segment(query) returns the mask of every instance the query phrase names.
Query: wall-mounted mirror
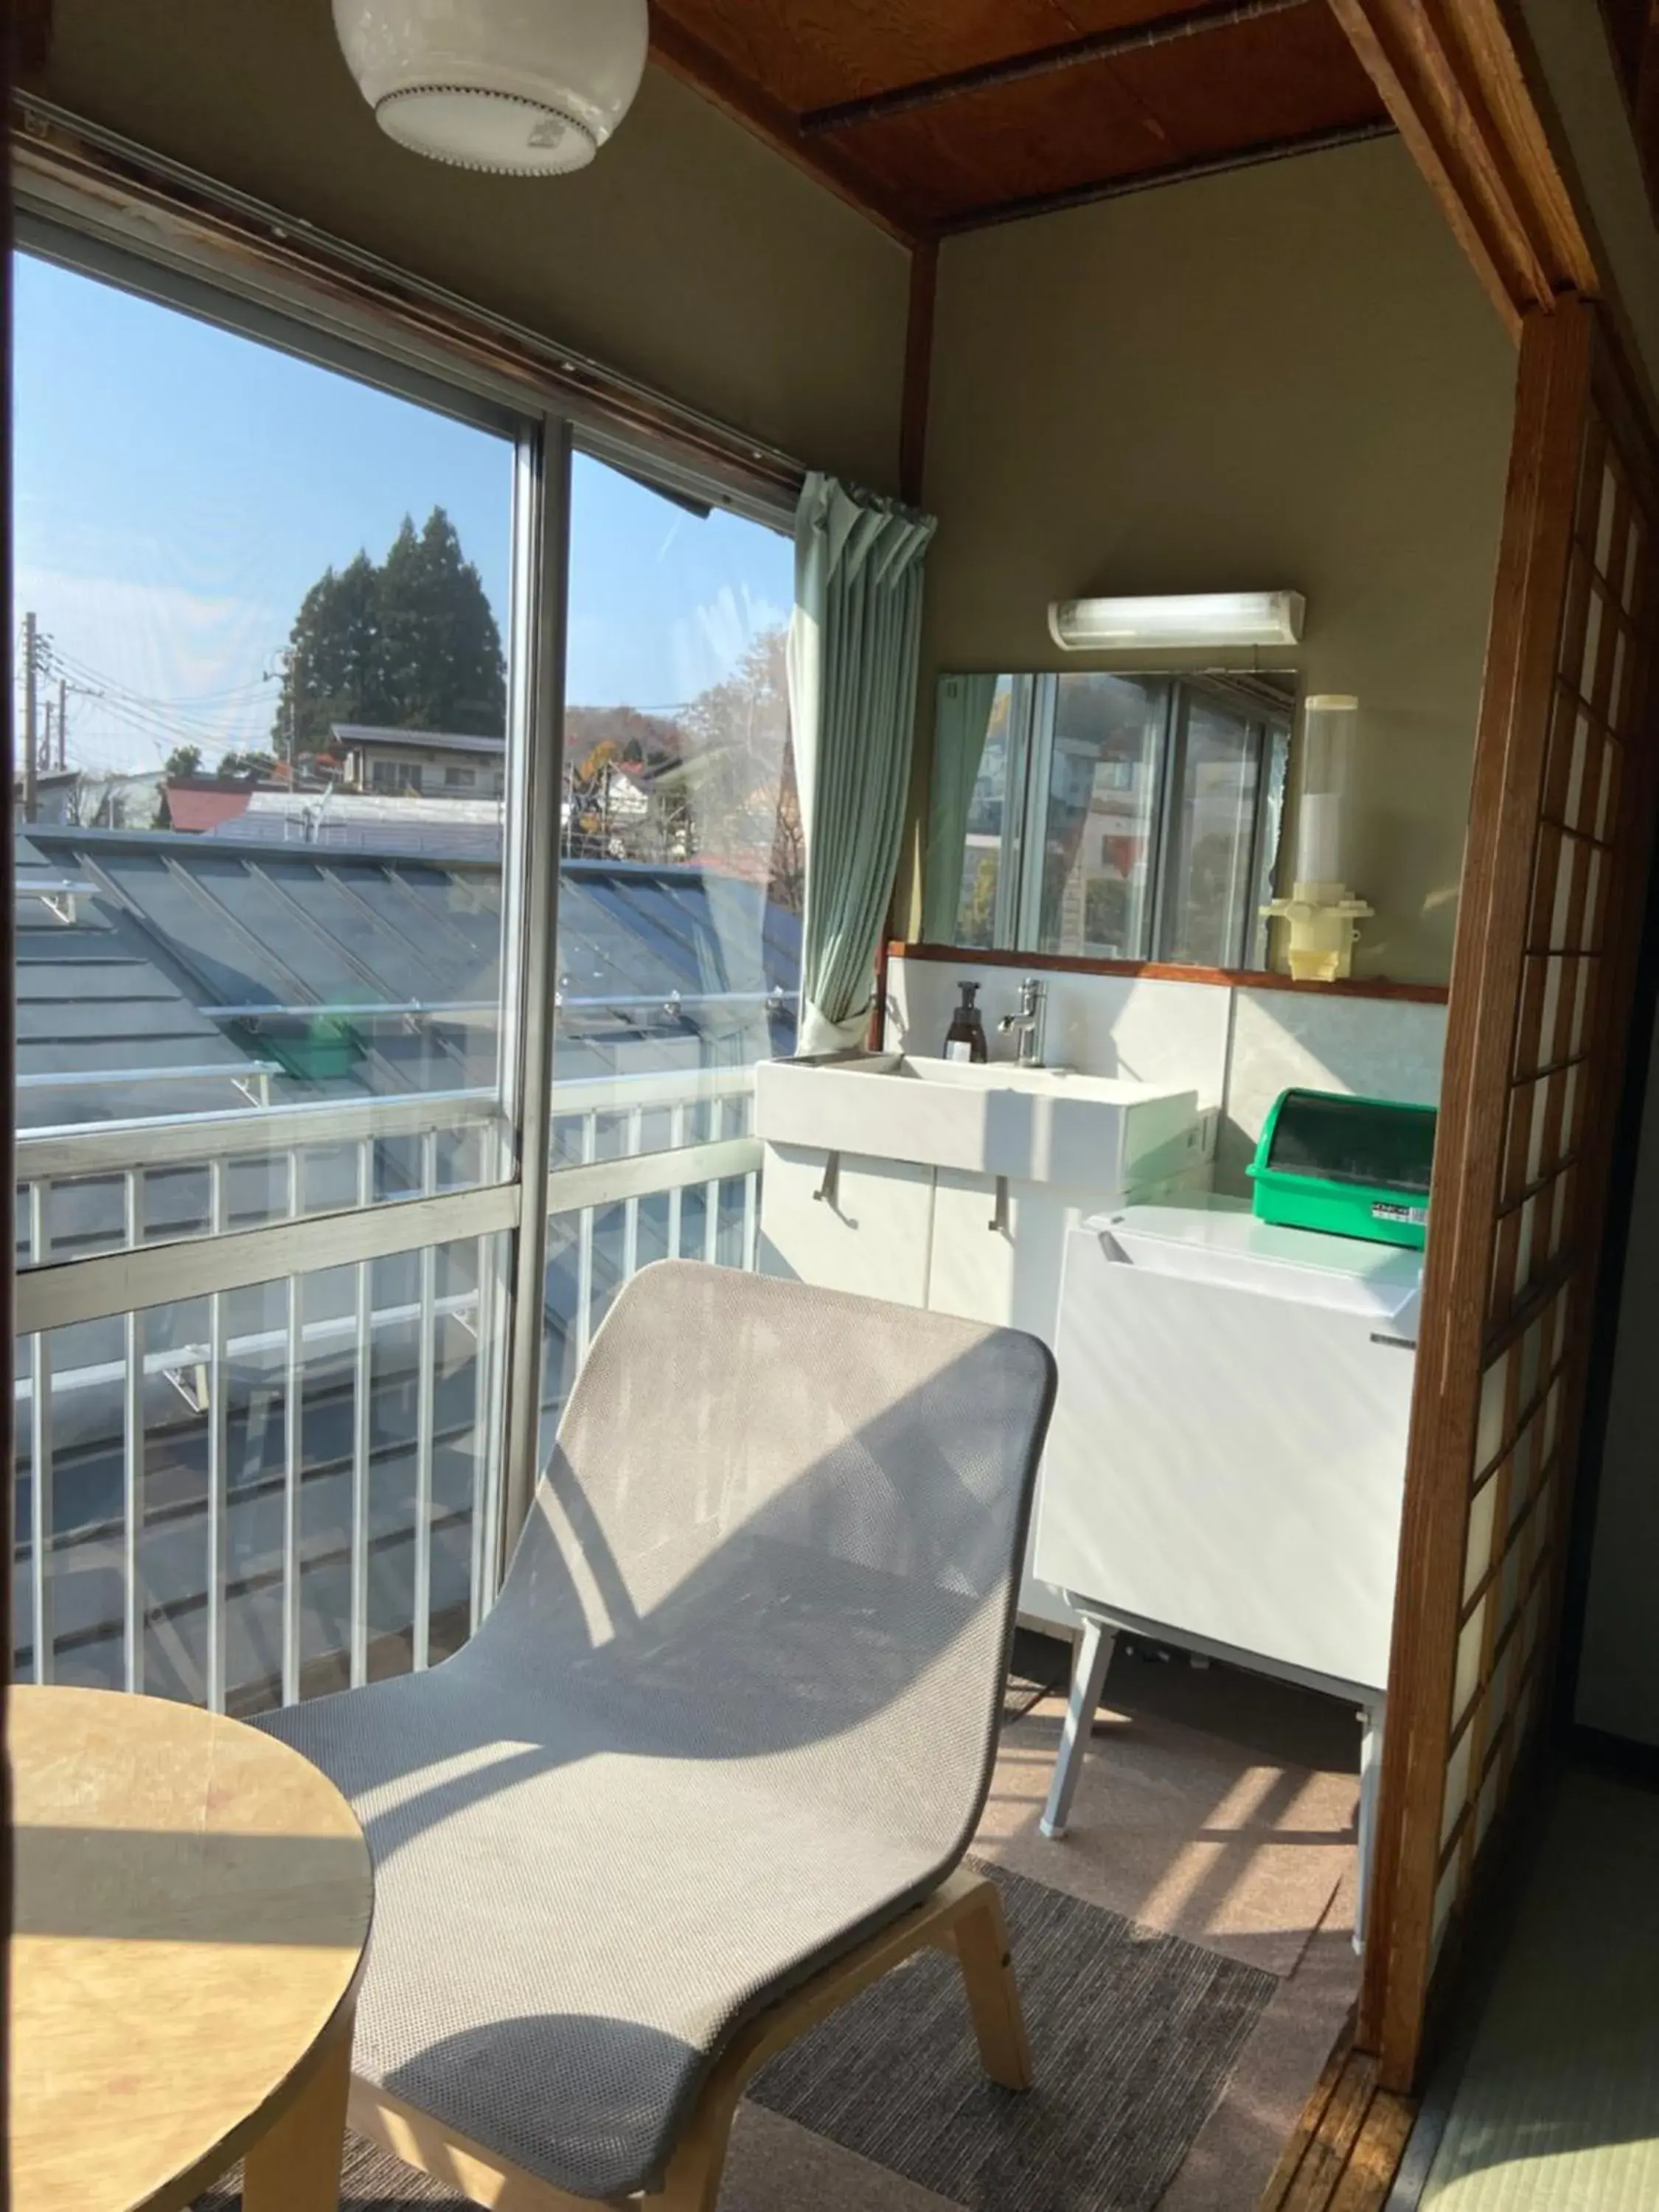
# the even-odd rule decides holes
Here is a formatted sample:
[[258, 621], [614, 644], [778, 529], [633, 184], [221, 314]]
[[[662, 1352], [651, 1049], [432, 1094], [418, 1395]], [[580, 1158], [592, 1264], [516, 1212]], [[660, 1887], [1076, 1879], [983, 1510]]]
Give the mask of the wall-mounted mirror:
[[1273, 895], [1297, 679], [1280, 673], [1130, 674], [1083, 672], [947, 674], [939, 679], [924, 897], [924, 934], [928, 940], [973, 948], [1233, 969], [1266, 967], [1268, 925], [1258, 910]]

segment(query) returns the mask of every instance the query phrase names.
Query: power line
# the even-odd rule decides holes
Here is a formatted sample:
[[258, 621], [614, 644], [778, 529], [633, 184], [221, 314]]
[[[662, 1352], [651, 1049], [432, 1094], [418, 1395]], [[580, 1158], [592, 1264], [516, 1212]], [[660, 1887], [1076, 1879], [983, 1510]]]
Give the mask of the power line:
[[118, 696], [134, 711], [145, 715], [176, 736], [198, 737], [210, 744], [228, 744], [240, 740], [227, 736], [222, 725], [152, 695], [145, 694], [74, 655], [59, 652], [56, 661], [75, 676], [99, 685], [106, 696]]

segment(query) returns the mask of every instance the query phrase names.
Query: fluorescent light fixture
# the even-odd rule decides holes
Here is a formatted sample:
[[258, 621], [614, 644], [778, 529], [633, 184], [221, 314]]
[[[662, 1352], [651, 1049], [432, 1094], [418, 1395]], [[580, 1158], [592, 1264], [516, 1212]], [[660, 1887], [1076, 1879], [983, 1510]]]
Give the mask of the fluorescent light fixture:
[[1291, 591], [1061, 600], [1049, 605], [1048, 626], [1056, 644], [1066, 650], [1096, 651], [1164, 647], [1281, 647], [1297, 643], [1302, 636], [1306, 605], [1302, 594]]

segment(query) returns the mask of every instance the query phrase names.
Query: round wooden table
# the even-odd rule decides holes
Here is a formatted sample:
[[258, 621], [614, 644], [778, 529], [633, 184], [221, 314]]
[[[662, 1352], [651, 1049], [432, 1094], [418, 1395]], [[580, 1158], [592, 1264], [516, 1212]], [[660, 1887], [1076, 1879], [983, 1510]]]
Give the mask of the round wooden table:
[[247, 2212], [333, 2212], [337, 2203], [355, 1998], [372, 1911], [368, 1850], [351, 1810], [331, 1782], [290, 1748], [238, 1722], [162, 1699], [67, 1687], [21, 1687], [9, 1692], [8, 1734], [15, 1793], [17, 1909], [12, 1951], [10, 2152], [14, 2212], [173, 2212], [243, 2157]]

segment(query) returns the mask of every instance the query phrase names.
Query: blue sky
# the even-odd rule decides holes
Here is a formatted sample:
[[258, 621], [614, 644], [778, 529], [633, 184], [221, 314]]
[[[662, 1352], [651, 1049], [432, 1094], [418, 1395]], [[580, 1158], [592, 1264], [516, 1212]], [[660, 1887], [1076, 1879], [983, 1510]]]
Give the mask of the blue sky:
[[[210, 766], [223, 749], [266, 743], [279, 684], [269, 674], [304, 592], [327, 565], [341, 566], [362, 548], [380, 559], [407, 512], [421, 521], [434, 503], [447, 508], [506, 631], [511, 452], [501, 440], [92, 280], [19, 255], [15, 295], [15, 622], [31, 608], [81, 692], [69, 699], [70, 763], [94, 769], [154, 769], [175, 743], [197, 743]], [[578, 457], [573, 506], [568, 695], [573, 702], [671, 708], [727, 674], [755, 633], [786, 619], [792, 592], [792, 550], [784, 537], [718, 511], [704, 521], [592, 460]]]

